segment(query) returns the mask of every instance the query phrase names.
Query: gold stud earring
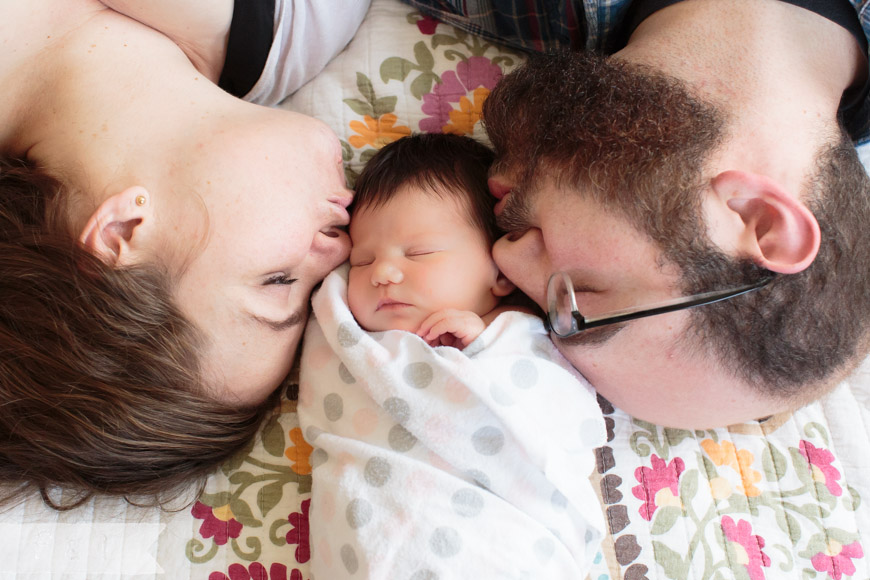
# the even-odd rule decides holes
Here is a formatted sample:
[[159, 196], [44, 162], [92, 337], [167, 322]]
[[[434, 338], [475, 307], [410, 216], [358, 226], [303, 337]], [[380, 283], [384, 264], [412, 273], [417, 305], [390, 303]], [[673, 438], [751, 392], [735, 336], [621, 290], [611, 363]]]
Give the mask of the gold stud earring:
[[135, 197], [135, 202], [137, 206], [143, 206], [145, 205], [147, 200], [145, 196], [143, 195], [139, 195]]

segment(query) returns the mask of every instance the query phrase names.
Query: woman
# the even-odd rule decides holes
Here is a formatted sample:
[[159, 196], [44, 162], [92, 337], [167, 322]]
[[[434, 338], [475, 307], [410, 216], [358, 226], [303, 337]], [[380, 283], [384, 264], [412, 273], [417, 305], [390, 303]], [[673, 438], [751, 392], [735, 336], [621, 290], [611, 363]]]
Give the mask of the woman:
[[80, 0], [0, 0], [0, 84], [0, 150], [0, 351], [0, 480], [43, 490], [55, 485], [78, 491], [80, 501], [95, 493], [161, 496], [205, 474], [248, 442], [271, 405], [269, 398], [289, 372], [303, 328], [311, 289], [348, 254], [346, 209], [352, 195], [345, 187], [338, 139], [324, 124], [304, 116], [245, 102], [216, 85], [267, 105], [278, 101], [316, 73], [350, 38], [365, 14], [367, 1], [263, 1], [232, 4], [232, 0], [154, 0], [147, 2]]

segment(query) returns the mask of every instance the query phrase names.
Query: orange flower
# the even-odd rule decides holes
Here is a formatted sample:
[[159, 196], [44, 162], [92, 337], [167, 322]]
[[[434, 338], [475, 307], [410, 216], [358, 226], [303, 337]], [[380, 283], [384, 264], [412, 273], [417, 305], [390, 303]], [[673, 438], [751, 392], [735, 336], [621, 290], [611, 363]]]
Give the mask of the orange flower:
[[761, 473], [751, 467], [755, 457], [749, 450], [736, 448], [732, 442], [728, 441], [717, 443], [710, 439], [706, 439], [700, 443], [702, 447], [713, 462], [718, 466], [726, 466], [731, 468], [740, 476], [742, 485], [741, 491], [748, 497], [758, 497], [762, 492], [754, 485], [761, 480]]
[[305, 441], [301, 429], [297, 427], [289, 431], [289, 436], [294, 445], [285, 449], [285, 455], [292, 463], [291, 468], [296, 474], [305, 475], [311, 474], [312, 468], [309, 460], [313, 447]]
[[449, 114], [450, 122], [442, 128], [443, 132], [462, 135], [472, 135], [474, 132], [474, 127], [482, 116], [482, 107], [485, 100], [491, 91], [487, 88], [483, 87], [478, 87], [473, 92], [473, 102], [466, 96], [461, 97], [459, 104], [459, 109], [452, 110]]
[[378, 149], [400, 138], [410, 135], [411, 129], [405, 126], [395, 126], [398, 117], [390, 112], [376, 119], [368, 115], [364, 116], [364, 123], [356, 120], [350, 122], [349, 127], [359, 134], [350, 136], [348, 140], [353, 147], [359, 149], [368, 145]]

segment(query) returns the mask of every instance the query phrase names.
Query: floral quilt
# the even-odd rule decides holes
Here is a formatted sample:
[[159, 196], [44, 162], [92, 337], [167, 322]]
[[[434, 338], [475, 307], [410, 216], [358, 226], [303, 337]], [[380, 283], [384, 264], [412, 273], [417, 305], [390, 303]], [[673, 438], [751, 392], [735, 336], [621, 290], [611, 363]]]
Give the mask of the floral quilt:
[[[589, 580], [746, 579], [870, 579], [867, 551], [870, 533], [870, 371], [862, 370], [826, 398], [795, 413], [728, 428], [702, 431], [667, 429], [631, 418], [601, 399], [600, 405], [608, 426], [608, 442], [596, 452], [597, 468], [592, 477], [609, 529]], [[106, 497], [67, 513], [50, 512], [36, 497], [0, 514], [0, 579], [83, 579], [311, 580], [308, 567], [311, 551], [308, 536], [312, 449], [299, 430], [292, 388], [249, 448], [215, 472], [203, 493], [169, 510], [144, 509]], [[375, 0], [357, 38], [317, 77], [281, 106], [319, 117], [340, 135], [349, 183], [378, 148], [412, 132], [453, 132], [486, 139], [479, 122], [482, 103], [502, 75], [523, 62], [523, 56], [424, 17], [397, 0]]]

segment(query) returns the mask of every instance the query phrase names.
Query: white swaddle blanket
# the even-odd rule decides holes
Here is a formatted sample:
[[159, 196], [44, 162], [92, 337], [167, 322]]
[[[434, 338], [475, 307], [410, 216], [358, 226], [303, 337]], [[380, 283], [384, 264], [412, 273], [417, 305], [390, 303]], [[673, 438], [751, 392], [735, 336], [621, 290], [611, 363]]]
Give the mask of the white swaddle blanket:
[[594, 466], [594, 448], [605, 443], [604, 423], [591, 386], [559, 355], [538, 318], [518, 312], [503, 313], [466, 349], [430, 347], [416, 335], [402, 331], [367, 333], [355, 322], [347, 306], [346, 266], [330, 275], [313, 298], [314, 316], [306, 331], [302, 356], [298, 413], [305, 437], [315, 447], [311, 457], [313, 472], [311, 519], [312, 576], [318, 580], [369, 578], [429, 580], [455, 578], [584, 578], [597, 552], [604, 528], [600, 505], [588, 478]]

